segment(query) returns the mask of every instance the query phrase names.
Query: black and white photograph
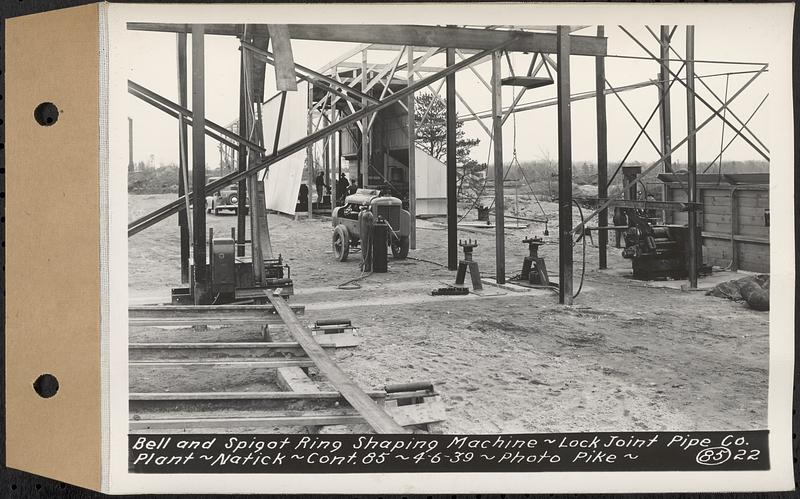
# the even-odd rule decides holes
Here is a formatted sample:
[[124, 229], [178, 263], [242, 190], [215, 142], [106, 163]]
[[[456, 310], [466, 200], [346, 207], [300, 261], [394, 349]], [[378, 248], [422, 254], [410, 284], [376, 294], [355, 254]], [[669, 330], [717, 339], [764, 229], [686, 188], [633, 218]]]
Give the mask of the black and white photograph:
[[[754, 473], [788, 465], [770, 458], [776, 421], [786, 422], [785, 400], [773, 397], [775, 362], [785, 354], [792, 370], [793, 241], [791, 137], [779, 128], [790, 55], [776, 56], [774, 15], [730, 17], [735, 23], [650, 10], [586, 24], [564, 24], [591, 16], [546, 16], [539, 26], [533, 4], [526, 15], [510, 15], [446, 17], [447, 8], [392, 18], [390, 7], [361, 17], [355, 5], [303, 25], [303, 16], [240, 15], [196, 16], [131, 10], [110, 40], [110, 60], [124, 51], [124, 62], [110, 73], [111, 91], [112, 172], [127, 183], [127, 271], [127, 372], [126, 400], [128, 472], [138, 480], [165, 473], [399, 473], [418, 472], [677, 471]], [[679, 480], [662, 490], [684, 490]]]

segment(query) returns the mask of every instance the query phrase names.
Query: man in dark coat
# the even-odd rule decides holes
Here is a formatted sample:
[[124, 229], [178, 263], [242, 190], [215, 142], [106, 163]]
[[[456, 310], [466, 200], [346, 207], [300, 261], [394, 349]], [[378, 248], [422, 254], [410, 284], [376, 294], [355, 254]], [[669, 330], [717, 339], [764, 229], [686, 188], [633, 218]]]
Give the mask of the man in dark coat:
[[350, 184], [345, 174], [341, 173], [337, 183], [337, 187], [336, 191], [338, 200], [338, 202], [342, 202], [347, 195]]
[[323, 171], [320, 171], [315, 179], [315, 183], [317, 195], [317, 202], [318, 208], [323, 203], [324, 188], [326, 187], [325, 180], [325, 176]]

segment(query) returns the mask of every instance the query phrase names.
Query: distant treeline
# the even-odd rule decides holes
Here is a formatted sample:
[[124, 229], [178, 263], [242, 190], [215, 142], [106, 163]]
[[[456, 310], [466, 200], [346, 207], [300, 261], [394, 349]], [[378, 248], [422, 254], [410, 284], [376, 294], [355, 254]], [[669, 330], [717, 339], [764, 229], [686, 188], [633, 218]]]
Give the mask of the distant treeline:
[[[528, 182], [538, 182], [555, 180], [558, 172], [558, 164], [557, 160], [546, 159], [542, 160], [523, 162], [520, 165]], [[769, 164], [764, 161], [748, 160], [750, 161], [724, 161], [720, 169], [719, 163], [715, 163], [706, 173], [711, 174], [720, 172], [725, 173], [764, 173], [769, 171]], [[597, 185], [597, 165], [593, 163], [573, 163], [573, 182], [582, 185]], [[672, 164], [673, 171], [680, 171], [688, 169], [686, 163], [677, 162]], [[630, 161], [625, 166], [641, 166], [643, 170], [653, 163]], [[608, 165], [608, 174], [610, 178], [618, 167], [619, 163]], [[708, 168], [709, 162], [701, 163], [696, 167], [699, 174]], [[647, 177], [653, 177], [662, 172], [664, 168], [658, 167]], [[622, 178], [619, 173], [614, 179], [615, 184]], [[508, 177], [517, 176], [513, 170], [508, 173]]]
[[[153, 168], [148, 168], [128, 173], [128, 192], [138, 194], [178, 193], [178, 166], [173, 164]], [[528, 182], [548, 185], [557, 181], [558, 166], [557, 160], [546, 160], [522, 162], [520, 165]], [[721, 169], [722, 173], [763, 173], [769, 171], [769, 165], [765, 161], [725, 161]], [[574, 183], [581, 185], [597, 185], [597, 166], [593, 163], [574, 163], [573, 168], [573, 175]], [[673, 163], [673, 171], [679, 171], [687, 169], [686, 163]], [[219, 169], [207, 170], [206, 176], [222, 176]], [[638, 165], [645, 169], [651, 163], [637, 162], [628, 162], [627, 165]], [[704, 172], [709, 163], [699, 163], [698, 168], [698, 173]], [[609, 177], [613, 174], [619, 164], [609, 164]], [[508, 173], [508, 178], [518, 178], [521, 174], [513, 170]], [[720, 165], [716, 164], [705, 173], [717, 173]], [[622, 175], [618, 174], [614, 180], [614, 184], [621, 184]], [[654, 178], [662, 169], [658, 168], [650, 175]], [[486, 172], [491, 176], [492, 167]], [[191, 172], [189, 172], [189, 182], [191, 186]]]
[[[136, 194], [153, 194], [174, 193], [178, 193], [178, 166], [174, 164], [170, 164], [154, 168], [147, 168], [137, 171], [128, 173], [128, 192]], [[206, 177], [216, 176], [220, 176], [220, 169], [206, 170]], [[189, 170], [189, 186], [192, 182], [191, 173]]]

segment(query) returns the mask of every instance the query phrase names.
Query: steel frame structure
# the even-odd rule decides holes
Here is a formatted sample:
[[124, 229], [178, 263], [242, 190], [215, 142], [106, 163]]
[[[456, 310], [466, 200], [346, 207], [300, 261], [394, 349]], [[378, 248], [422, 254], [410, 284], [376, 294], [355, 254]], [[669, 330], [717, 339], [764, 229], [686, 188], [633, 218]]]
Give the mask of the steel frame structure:
[[[502, 127], [511, 114], [556, 105], [558, 109], [559, 161], [559, 303], [572, 304], [572, 237], [582, 233], [586, 223], [598, 215], [600, 226], [608, 226], [607, 210], [616, 200], [608, 198], [607, 189], [641, 137], [645, 136], [660, 156], [634, 180], [624, 184], [622, 193], [660, 165], [671, 172], [671, 157], [684, 143], [689, 143], [689, 213], [696, 216], [696, 155], [693, 144], [695, 135], [716, 117], [735, 132], [727, 145], [740, 138], [767, 160], [769, 151], [747, 125], [760, 106], [743, 122], [729, 106], [768, 66], [753, 71], [750, 79], [729, 97], [721, 99], [702, 80], [707, 77], [736, 74], [694, 75], [695, 63], [707, 62], [694, 59], [693, 26], [686, 29], [686, 56], [682, 58], [671, 44], [678, 27], [660, 26], [660, 36], [647, 27], [659, 45], [658, 56], [622, 25], [618, 28], [646, 53], [644, 57], [607, 55], [605, 27], [599, 25], [595, 36], [574, 35], [578, 27], [559, 26], [544, 33], [541, 26], [533, 32], [518, 28], [361, 25], [276, 25], [128, 23], [131, 30], [177, 33], [180, 103], [174, 103], [131, 81], [128, 92], [178, 119], [181, 154], [180, 193], [176, 200], [129, 224], [129, 237], [177, 212], [181, 229], [182, 278], [188, 278], [188, 240], [193, 240], [197, 292], [205, 285], [205, 192], [237, 182], [251, 193], [253, 261], [270, 252], [263, 198], [253, 182], [259, 172], [298, 151], [324, 140], [323, 162], [328, 181], [336, 167], [341, 171], [341, 134], [353, 123], [361, 129], [361, 176], [367, 173], [370, 133], [377, 112], [397, 102], [408, 111], [410, 210], [415, 221], [414, 164], [414, 93], [425, 88], [447, 107], [447, 189], [448, 267], [454, 270], [457, 256], [455, 122], [476, 120], [493, 142], [495, 178], [504, 178]], [[202, 41], [205, 35], [233, 36], [240, 39], [242, 79], [238, 128], [222, 127], [205, 118], [203, 104]], [[596, 98], [599, 208], [578, 224], [572, 224], [570, 104], [575, 101]], [[287, 89], [270, 98], [282, 98], [274, 144], [270, 152], [261, 143], [263, 88], [254, 88], [252, 73], [263, 72], [266, 64], [275, 66], [280, 88], [303, 81], [325, 92], [316, 104], [309, 91], [308, 136], [285, 147], [277, 147]], [[505, 109], [500, 92], [503, 56], [513, 77], [514, 71], [508, 52], [533, 53], [526, 76], [535, 76], [543, 69], [556, 74], [557, 98], [523, 103], [524, 88]], [[612, 176], [608, 176], [606, 96], [614, 94], [640, 129], [630, 149]], [[205, 185], [204, 167], [193, 168], [194, 190], [187, 189], [187, 127], [191, 126], [195, 166], [201, 165], [205, 134], [220, 142], [221, 147], [236, 151], [237, 170]], [[287, 39], [357, 42], [357, 46], [315, 71], [294, 62]], [[659, 79], [615, 88], [606, 79], [605, 58], [622, 57], [651, 60], [659, 64]], [[492, 94], [492, 111], [476, 113], [457, 91], [455, 73], [468, 68]], [[670, 90], [676, 81], [686, 88], [689, 116], [688, 136], [673, 146], [670, 118]], [[568, 64], [572, 55], [595, 57], [595, 90], [571, 95]], [[622, 98], [620, 93], [655, 85], [660, 96], [655, 108], [643, 125]], [[495, 182], [497, 283], [505, 282], [503, 182]], [[201, 56], [192, 73], [192, 111], [186, 98], [186, 34], [192, 33], [192, 57]], [[390, 63], [369, 64], [369, 51], [397, 51]], [[244, 251], [244, 198], [240, 197], [238, 228], [239, 255]], [[710, 109], [713, 114], [699, 125], [693, 123], [695, 101]], [[599, 238], [600, 268], [606, 268], [607, 235], [602, 230]], [[645, 131], [656, 113], [661, 132], [658, 143]], [[487, 82], [473, 66], [492, 61], [492, 78]], [[715, 107], [694, 89], [698, 80], [722, 107]], [[390, 90], [398, 71], [406, 72], [405, 89]], [[438, 52], [446, 55], [445, 67], [424, 65]], [[309, 187], [313, 184], [315, 167], [312, 154], [308, 154]], [[468, 115], [457, 116], [455, 107], [456, 98], [468, 110]], [[378, 84], [383, 85], [379, 99], [368, 94]], [[339, 68], [353, 70], [347, 82], [341, 78]], [[669, 64], [676, 60], [683, 65], [676, 73]], [[412, 226], [411, 248], [416, 247], [415, 230]], [[189, 198], [195, 201], [189, 222]], [[446, 86], [446, 99], [439, 97], [442, 86]], [[696, 275], [690, 275], [690, 284], [696, 287]], [[309, 217], [313, 214], [309, 188]], [[319, 117], [315, 125], [312, 118], [315, 111]], [[341, 101], [347, 111], [336, 108]], [[360, 54], [360, 62], [349, 61]], [[272, 38], [273, 53], [267, 49]]]

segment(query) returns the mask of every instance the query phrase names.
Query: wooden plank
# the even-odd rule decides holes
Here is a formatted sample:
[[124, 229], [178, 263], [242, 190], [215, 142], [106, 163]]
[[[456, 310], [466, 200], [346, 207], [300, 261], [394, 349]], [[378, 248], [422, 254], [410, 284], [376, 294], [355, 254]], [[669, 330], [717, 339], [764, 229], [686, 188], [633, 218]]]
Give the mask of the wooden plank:
[[[392, 45], [407, 45], [421, 47], [476, 49], [491, 49], [507, 40], [514, 39], [508, 49], [513, 51], [534, 52], [554, 54], [556, 50], [556, 33], [535, 33], [519, 31], [415, 25], [323, 24], [289, 24], [287, 29], [292, 40], [313, 40], [364, 43], [377, 43]], [[594, 56], [605, 56], [607, 52], [607, 41], [605, 37], [569, 35], [573, 55]], [[151, 23], [127, 23], [128, 30], [167, 32], [188, 32], [192, 25], [184, 24]], [[205, 32], [210, 35], [240, 36], [243, 30], [243, 24], [205, 24]], [[259, 25], [249, 25], [248, 32], [252, 29], [255, 33], [259, 32]]]
[[[274, 307], [267, 305], [218, 305], [196, 306], [170, 305], [159, 305], [157, 306], [132, 306], [128, 308], [129, 317], [145, 317], [150, 318], [161, 317], [166, 318], [208, 316], [221, 317], [246, 317], [246, 318], [267, 316], [276, 314]], [[306, 308], [302, 305], [292, 305], [291, 307], [295, 313], [302, 313]]]
[[301, 349], [298, 343], [294, 342], [226, 342], [194, 343], [174, 342], [172, 343], [129, 343], [129, 349], [134, 350], [187, 349], [187, 350], [198, 349], [229, 349], [246, 348], [272, 350]]
[[[305, 357], [305, 351], [295, 342], [242, 342], [220, 343], [180, 343], [129, 343], [129, 359], [134, 360], [145, 360], [149, 358], [153, 360], [165, 360], [170, 358], [187, 357], [195, 358], [199, 357], [206, 358], [210, 356], [216, 356], [216, 358], [234, 357], [241, 357], [254, 358], [284, 356]], [[334, 345], [322, 345], [326, 348], [334, 348]]]
[[[762, 238], [738, 234], [734, 236], [734, 241], [755, 244], [765, 245], [769, 245], [770, 243], [769, 238]], [[730, 234], [703, 231], [701, 235], [704, 238], [722, 240], [730, 240]]]
[[257, 426], [314, 426], [337, 425], [348, 425], [364, 423], [364, 418], [357, 414], [327, 414], [316, 412], [310, 412], [294, 415], [281, 415], [252, 417], [206, 418], [150, 419], [141, 419], [129, 421], [131, 431], [150, 429], [151, 430], [181, 430], [201, 428], [231, 428]]
[[[130, 393], [128, 398], [132, 401], [194, 401], [217, 400], [333, 400], [344, 399], [340, 392], [332, 391], [302, 392], [283, 391], [272, 391], [268, 392], [187, 392], [165, 393]], [[365, 392], [373, 399], [382, 399], [386, 397], [386, 392], [382, 391]]]
[[397, 405], [396, 401], [387, 401], [385, 405], [386, 411], [402, 426], [414, 426], [444, 421], [446, 417], [445, 407], [439, 396], [424, 398], [420, 403], [405, 405]]
[[184, 326], [221, 325], [225, 326], [235, 324], [255, 324], [259, 325], [272, 324], [278, 325], [283, 323], [279, 318], [261, 317], [263, 318], [197, 318], [193, 319], [189, 318], [177, 318], [173, 319], [159, 318], [138, 318], [129, 320], [129, 327], [147, 327], [166, 326], [177, 327]]
[[360, 342], [353, 333], [340, 333], [336, 334], [318, 334], [314, 336], [317, 342], [322, 346], [328, 348], [346, 348], [359, 346]]
[[170, 360], [148, 361], [129, 361], [129, 367], [209, 367], [232, 368], [263, 368], [276, 369], [282, 367], [312, 367], [316, 364], [310, 360], [292, 359], [274, 359], [252, 360], [253, 359], [203, 360], [198, 359], [196, 360]]
[[333, 385], [362, 416], [371, 427], [378, 433], [405, 433], [406, 431], [383, 410], [363, 391], [348, 377], [315, 340], [307, 327], [301, 324], [287, 303], [280, 297], [273, 296], [268, 298], [286, 325], [291, 335], [304, 349], [309, 357], [316, 365], [322, 375], [326, 376]]
[[289, 32], [286, 25], [280, 25], [270, 24], [268, 27], [270, 38], [272, 42], [275, 64], [276, 89], [279, 91], [297, 91], [297, 83], [295, 73], [295, 68]]
[[277, 369], [277, 382], [280, 387], [286, 391], [298, 393], [317, 393], [320, 391], [318, 387], [301, 368], [296, 367], [285, 367]]

